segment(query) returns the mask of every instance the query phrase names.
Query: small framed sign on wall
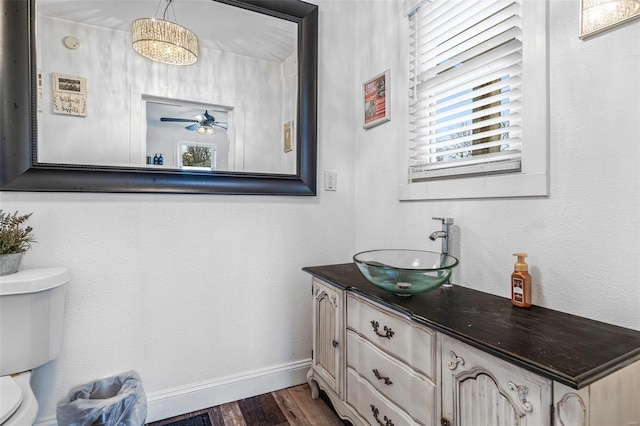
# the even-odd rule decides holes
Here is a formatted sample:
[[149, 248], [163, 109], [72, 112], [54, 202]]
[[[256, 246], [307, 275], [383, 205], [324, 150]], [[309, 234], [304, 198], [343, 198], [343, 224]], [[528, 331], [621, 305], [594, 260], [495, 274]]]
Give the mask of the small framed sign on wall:
[[389, 82], [390, 70], [386, 70], [385, 72], [374, 77], [363, 84], [363, 100], [364, 128], [368, 129], [388, 121], [390, 121], [390, 116], [389, 101], [390, 97], [389, 88]]
[[87, 83], [86, 79], [82, 77], [65, 75], [54, 73], [52, 75], [53, 80], [52, 95], [52, 108], [54, 113], [77, 116], [87, 116]]

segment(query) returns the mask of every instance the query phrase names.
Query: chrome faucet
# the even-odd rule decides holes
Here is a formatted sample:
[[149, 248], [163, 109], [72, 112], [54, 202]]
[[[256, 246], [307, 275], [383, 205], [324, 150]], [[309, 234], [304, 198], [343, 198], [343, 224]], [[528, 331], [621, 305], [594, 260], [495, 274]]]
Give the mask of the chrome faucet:
[[[449, 254], [449, 245], [450, 227], [454, 222], [453, 218], [432, 217], [433, 220], [441, 221], [442, 225], [442, 230], [433, 232], [429, 236], [429, 240], [435, 241], [439, 238], [443, 239], [442, 240], [442, 246], [441, 250], [442, 254], [447, 255]], [[445, 287], [451, 287], [451, 284], [448, 279], [442, 286]]]
[[441, 248], [443, 254], [449, 254], [449, 241], [450, 227], [454, 222], [453, 218], [448, 218], [434, 217], [431, 219], [441, 221], [442, 225], [442, 230], [433, 232], [429, 237], [430, 240], [435, 241], [439, 238], [442, 238], [442, 250]]

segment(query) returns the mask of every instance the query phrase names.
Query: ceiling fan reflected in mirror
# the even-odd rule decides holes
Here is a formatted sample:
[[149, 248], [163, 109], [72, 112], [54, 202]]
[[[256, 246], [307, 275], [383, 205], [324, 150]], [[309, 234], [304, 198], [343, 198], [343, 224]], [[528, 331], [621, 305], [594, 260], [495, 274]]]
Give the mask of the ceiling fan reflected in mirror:
[[216, 121], [214, 117], [208, 113], [206, 109], [203, 115], [195, 115], [193, 119], [181, 118], [161, 117], [160, 121], [167, 122], [188, 122], [194, 124], [184, 127], [188, 130], [195, 131], [200, 134], [207, 135], [211, 135], [216, 134], [215, 127], [218, 127], [227, 130], [226, 124], [228, 123]]

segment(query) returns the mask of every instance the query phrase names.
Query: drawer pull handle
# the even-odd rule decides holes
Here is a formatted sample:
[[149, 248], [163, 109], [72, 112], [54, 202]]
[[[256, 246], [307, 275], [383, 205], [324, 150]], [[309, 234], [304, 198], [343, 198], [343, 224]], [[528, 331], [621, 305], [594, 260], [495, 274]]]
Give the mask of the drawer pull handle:
[[465, 363], [464, 358], [457, 356], [456, 352], [450, 351], [450, 355], [451, 359], [447, 364], [447, 365], [450, 370], [454, 370], [457, 368], [458, 364], [464, 365]]
[[394, 426], [394, 423], [386, 416], [384, 416], [384, 423], [378, 418], [379, 414], [379, 409], [372, 404], [370, 405], [372, 410], [373, 416], [376, 420], [379, 425], [386, 426]]
[[381, 376], [378, 370], [376, 369], [374, 369], [372, 370], [375, 376], [378, 380], [383, 380], [385, 385], [392, 385], [393, 383], [390, 379], [389, 377]]
[[332, 342], [332, 346], [335, 348], [337, 348], [339, 344], [338, 341], [334, 340]]
[[379, 324], [377, 321], [373, 320], [372, 319], [371, 324], [375, 333], [380, 337], [391, 339], [391, 337], [395, 334], [393, 330], [390, 328], [386, 326], [383, 327], [384, 334], [383, 334], [378, 331], [379, 329]]

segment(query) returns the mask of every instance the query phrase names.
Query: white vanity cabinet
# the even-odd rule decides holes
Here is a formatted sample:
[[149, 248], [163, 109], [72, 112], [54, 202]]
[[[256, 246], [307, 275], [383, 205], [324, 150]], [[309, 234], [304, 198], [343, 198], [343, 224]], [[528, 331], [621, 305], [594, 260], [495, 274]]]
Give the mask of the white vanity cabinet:
[[366, 281], [352, 264], [339, 264], [304, 269], [313, 275], [313, 348], [312, 365], [307, 377], [315, 399], [324, 390], [339, 416], [355, 425], [498, 426], [640, 426], [640, 332], [538, 307], [525, 310], [512, 307], [509, 300], [462, 287], [456, 287], [404, 298], [377, 290]]
[[443, 425], [448, 424], [462, 426], [490, 425], [495, 426], [545, 426], [551, 424], [551, 411], [552, 381], [513, 365], [447, 336], [442, 336], [442, 385]]

